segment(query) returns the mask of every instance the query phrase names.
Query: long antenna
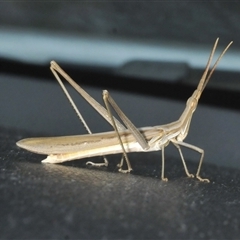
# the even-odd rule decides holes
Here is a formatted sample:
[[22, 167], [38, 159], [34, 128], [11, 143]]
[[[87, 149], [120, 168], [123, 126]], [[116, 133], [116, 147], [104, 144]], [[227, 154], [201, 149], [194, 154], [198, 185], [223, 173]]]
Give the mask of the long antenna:
[[210, 72], [208, 73], [212, 59], [216, 49], [219, 39], [218, 37], [215, 42], [212, 50], [207, 63], [206, 67], [199, 83], [197, 88], [201, 93], [204, 90], [208, 82], [216, 68], [219, 62], [225, 53], [231, 45], [234, 42], [232, 41], [230, 42], [220, 55], [213, 66]]

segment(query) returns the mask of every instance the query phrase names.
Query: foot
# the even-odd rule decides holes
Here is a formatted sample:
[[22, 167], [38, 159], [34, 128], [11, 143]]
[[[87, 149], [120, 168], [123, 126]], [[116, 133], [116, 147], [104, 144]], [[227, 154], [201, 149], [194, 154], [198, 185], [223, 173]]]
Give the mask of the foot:
[[195, 176], [192, 174], [188, 174], [186, 175], [190, 178], [194, 178]]
[[118, 171], [122, 173], [129, 173], [134, 169], [130, 168], [126, 170], [121, 169], [123, 168], [119, 168]]
[[166, 178], [162, 177], [162, 181], [167, 182], [168, 180], [168, 178]]
[[90, 161], [89, 161], [85, 164], [88, 165], [99, 167], [106, 166], [107, 167], [108, 166], [108, 162], [100, 163], [94, 163]]
[[199, 176], [196, 176], [197, 179], [202, 182], [206, 182], [209, 183], [211, 181], [208, 179], [204, 179]]

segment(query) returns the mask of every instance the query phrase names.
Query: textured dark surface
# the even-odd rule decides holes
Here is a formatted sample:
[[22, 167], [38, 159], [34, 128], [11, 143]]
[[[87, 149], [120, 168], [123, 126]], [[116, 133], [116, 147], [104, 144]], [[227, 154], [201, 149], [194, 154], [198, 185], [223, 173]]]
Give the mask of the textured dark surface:
[[[240, 170], [220, 167], [205, 163], [201, 175], [210, 177], [211, 183], [201, 183], [195, 179], [185, 178], [180, 159], [166, 159], [166, 175], [170, 181], [166, 183], [159, 180], [160, 168], [160, 153], [132, 154], [130, 157], [134, 170], [132, 174], [121, 174], [117, 172], [116, 165], [120, 156], [114, 156], [110, 158], [110, 164], [108, 168], [97, 169], [85, 166], [85, 161], [76, 161], [62, 165], [46, 165], [39, 163], [43, 156], [36, 155], [17, 148], [14, 143], [22, 137], [31, 136], [27, 133], [0, 128], [0, 239], [18, 239], [22, 238], [61, 239], [152, 239], [160, 238], [171, 239], [204, 239], [208, 238], [223, 239], [239, 238], [240, 216], [239, 210], [240, 204], [240, 195], [239, 182]], [[194, 174], [198, 164], [188, 161], [189, 168]]]

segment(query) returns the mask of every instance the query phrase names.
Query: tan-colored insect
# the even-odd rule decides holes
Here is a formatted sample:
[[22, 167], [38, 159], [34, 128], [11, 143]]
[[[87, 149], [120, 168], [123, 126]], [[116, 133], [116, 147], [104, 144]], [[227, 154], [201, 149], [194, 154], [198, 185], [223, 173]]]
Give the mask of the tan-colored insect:
[[[103, 91], [103, 98], [106, 108], [102, 106], [86, 92], [65, 73], [56, 62], [52, 61], [50, 68], [82, 122], [87, 130], [89, 134], [82, 135], [24, 139], [17, 142], [18, 146], [35, 153], [49, 155], [41, 162], [46, 163], [57, 163], [96, 156], [103, 156], [105, 162], [101, 164], [87, 163], [90, 164], [100, 166], [109, 164], [104, 155], [123, 153], [122, 159], [119, 165], [119, 171], [124, 172], [130, 172], [132, 168], [126, 152], [135, 152], [162, 151], [162, 169], [161, 176], [162, 180], [167, 181], [168, 179], [164, 177], [164, 166], [165, 162], [164, 155], [164, 148], [171, 142], [178, 150], [186, 173], [188, 177], [194, 177], [194, 175], [189, 173], [180, 146], [182, 146], [199, 152], [201, 156], [196, 174], [196, 178], [202, 181], [209, 182], [209, 180], [199, 177], [204, 155], [204, 150], [193, 145], [183, 142], [188, 133], [192, 116], [197, 107], [198, 101], [211, 76], [220, 60], [232, 43], [231, 41], [218, 58], [210, 72], [209, 70], [212, 59], [218, 43], [218, 38], [214, 45], [203, 74], [196, 89], [187, 101], [185, 110], [177, 121], [168, 124], [151, 127], [145, 127], [137, 129], [129, 119], [124, 114], [106, 90]], [[94, 134], [90, 130], [62, 82], [58, 74], [65, 78], [86, 101], [113, 126], [114, 131]], [[125, 128], [112, 114], [110, 108], [110, 104], [126, 126]], [[127, 165], [126, 171], [122, 169], [124, 157]]]

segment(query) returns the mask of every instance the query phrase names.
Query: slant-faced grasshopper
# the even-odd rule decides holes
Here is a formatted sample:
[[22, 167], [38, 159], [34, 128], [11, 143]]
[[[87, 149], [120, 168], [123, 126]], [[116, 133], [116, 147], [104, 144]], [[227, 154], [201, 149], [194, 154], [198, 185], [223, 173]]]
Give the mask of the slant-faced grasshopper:
[[[187, 100], [186, 107], [178, 120], [168, 124], [151, 127], [136, 128], [121, 110], [112, 98], [107, 90], [103, 90], [103, 98], [106, 108], [102, 106], [86, 92], [64, 72], [56, 62], [51, 61], [50, 68], [82, 122], [87, 130], [89, 134], [82, 135], [24, 139], [17, 142], [18, 146], [35, 153], [49, 155], [41, 162], [46, 163], [57, 163], [96, 156], [103, 156], [105, 162], [101, 164], [87, 163], [99, 166], [108, 164], [105, 155], [122, 153], [123, 157], [119, 165], [119, 171], [124, 172], [130, 172], [132, 168], [126, 152], [135, 152], [162, 151], [162, 169], [161, 176], [162, 180], [167, 181], [168, 179], [164, 177], [164, 163], [165, 165], [164, 151], [165, 147], [171, 142], [178, 149], [187, 177], [194, 177], [194, 175], [189, 173], [180, 146], [182, 146], [197, 151], [201, 155], [196, 175], [196, 178], [202, 181], [209, 182], [209, 180], [199, 177], [204, 155], [204, 150], [193, 145], [183, 142], [188, 133], [193, 113], [196, 109], [199, 99], [217, 65], [220, 60], [232, 43], [231, 41], [218, 58], [210, 71], [209, 70], [212, 59], [218, 43], [218, 38], [214, 45], [203, 74], [196, 89], [193, 93], [191, 97]], [[81, 96], [107, 121], [113, 126], [114, 131], [101, 133], [92, 134], [92, 133], [62, 82], [59, 76], [59, 74], [70, 83]], [[126, 126], [125, 128], [111, 113], [110, 104]], [[124, 157], [127, 165], [126, 171], [122, 169]]]

